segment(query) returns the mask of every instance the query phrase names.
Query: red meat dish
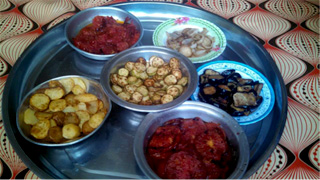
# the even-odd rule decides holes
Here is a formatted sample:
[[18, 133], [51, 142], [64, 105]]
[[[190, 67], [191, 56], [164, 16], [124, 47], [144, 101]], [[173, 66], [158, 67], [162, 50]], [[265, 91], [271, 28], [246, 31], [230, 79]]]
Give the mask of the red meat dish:
[[181, 151], [170, 156], [170, 157], [165, 168], [166, 175], [168, 179], [202, 179], [207, 177], [205, 167], [201, 161], [190, 155], [187, 152]]
[[228, 145], [226, 141], [226, 139], [222, 138], [221, 135], [214, 131], [208, 131], [204, 133], [203, 133], [198, 136], [197, 137], [195, 141], [195, 146], [197, 150], [201, 155], [203, 158], [208, 159], [212, 159], [215, 161], [220, 161], [222, 157], [223, 154], [227, 151]]
[[171, 126], [170, 125], [166, 126], [162, 126], [158, 128], [157, 129], [151, 138], [151, 139], [148, 145], [148, 154], [154, 158], [160, 159], [164, 159], [168, 157], [168, 156], [172, 154], [171, 150], [179, 143], [181, 135], [181, 131], [179, 127], [175, 126]]
[[140, 32], [137, 29], [133, 24], [129, 22], [129, 17], [122, 23], [117, 22], [112, 16], [108, 17], [100, 16], [96, 16], [93, 20], [91, 24], [81, 29], [77, 36], [73, 40], [73, 44], [80, 49], [87, 52], [97, 54], [112, 54], [120, 52], [130, 47], [137, 42], [140, 36]]

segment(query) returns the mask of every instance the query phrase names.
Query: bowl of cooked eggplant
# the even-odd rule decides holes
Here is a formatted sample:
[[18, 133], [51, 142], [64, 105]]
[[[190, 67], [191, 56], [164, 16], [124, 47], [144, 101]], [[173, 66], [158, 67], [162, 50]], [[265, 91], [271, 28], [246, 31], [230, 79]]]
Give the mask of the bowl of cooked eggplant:
[[104, 92], [100, 84], [95, 80], [86, 77], [74, 75], [67, 76], [63, 76], [51, 79], [40, 84], [33, 88], [22, 100], [17, 113], [17, 126], [19, 131], [25, 139], [37, 145], [54, 147], [70, 145], [77, 143], [86, 139], [95, 133], [102, 125], [106, 120], [111, 110], [111, 102], [109, 98]]
[[245, 64], [239, 62], [226, 60], [216, 61], [205, 64], [201, 66], [197, 69], [199, 80], [198, 86], [191, 97], [192, 100], [206, 102], [222, 109], [232, 116], [242, 125], [254, 123], [259, 121], [266, 117], [271, 111], [274, 105], [275, 100], [273, 88], [265, 76], [257, 70]]
[[135, 111], [142, 112], [154, 112], [166, 110], [172, 108], [181, 104], [188, 99], [189, 99], [196, 88], [198, 83], [196, 68], [192, 62], [188, 58], [177, 52], [169, 48], [152, 46], [140, 46], [123, 51], [112, 58], [104, 65], [104, 66], [101, 72], [100, 82], [105, 91], [110, 97], [111, 100], [122, 107]]

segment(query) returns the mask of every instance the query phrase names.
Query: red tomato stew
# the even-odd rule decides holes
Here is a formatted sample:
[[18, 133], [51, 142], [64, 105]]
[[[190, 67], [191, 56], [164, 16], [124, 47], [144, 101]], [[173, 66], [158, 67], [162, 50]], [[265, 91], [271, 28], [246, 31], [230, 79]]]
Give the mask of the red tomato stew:
[[123, 23], [116, 20], [111, 16], [97, 16], [93, 19], [92, 24], [88, 25], [82, 29], [80, 31], [74, 39], [73, 37], [73, 44], [78, 48], [82, 50], [90, 53], [99, 54], [112, 54], [120, 52], [127, 49], [136, 43], [140, 36], [140, 32], [135, 25], [131, 23], [130, 19], [127, 17]]
[[227, 178], [231, 171], [233, 170], [236, 163], [234, 152], [228, 142], [225, 132], [220, 126], [221, 125], [211, 122], [205, 122], [198, 117], [191, 119], [185, 119], [179, 118], [170, 120], [166, 122], [161, 126], [157, 128], [155, 132], [151, 137], [148, 143], [146, 151], [146, 158], [150, 166], [159, 177], [166, 179], [207, 179]]

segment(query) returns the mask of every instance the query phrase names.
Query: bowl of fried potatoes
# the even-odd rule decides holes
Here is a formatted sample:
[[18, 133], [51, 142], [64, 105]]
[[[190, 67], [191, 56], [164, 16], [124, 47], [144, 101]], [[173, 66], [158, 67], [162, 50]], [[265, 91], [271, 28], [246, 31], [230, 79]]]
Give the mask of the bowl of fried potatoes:
[[181, 104], [189, 98], [197, 86], [198, 79], [196, 69], [194, 65], [189, 59], [178, 52], [165, 47], [147, 46], [139, 46], [121, 52], [109, 60], [104, 66], [101, 72], [100, 82], [105, 91], [110, 97], [111, 100], [122, 107], [135, 111], [142, 112], [156, 112], [170, 109]]
[[35, 144], [45, 146], [53, 146], [53, 147], [70, 145], [77, 143], [86, 139], [96, 132], [106, 120], [111, 110], [111, 102], [109, 98], [104, 92], [100, 84], [95, 80], [82, 76], [71, 75], [67, 76], [63, 76], [51, 79], [38, 85], [29, 92], [23, 99], [17, 113], [17, 123], [18, 129], [24, 138]]

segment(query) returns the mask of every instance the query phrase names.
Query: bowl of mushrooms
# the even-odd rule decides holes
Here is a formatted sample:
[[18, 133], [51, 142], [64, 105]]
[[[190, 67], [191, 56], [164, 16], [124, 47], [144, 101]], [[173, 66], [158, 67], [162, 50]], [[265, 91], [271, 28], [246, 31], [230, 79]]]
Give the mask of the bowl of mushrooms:
[[134, 111], [143, 112], [156, 112], [166, 110], [172, 108], [181, 104], [189, 98], [197, 87], [198, 80], [197, 75], [196, 68], [190, 60], [181, 54], [168, 48], [152, 46], [139, 46], [122, 52], [110, 59], [104, 66], [101, 73], [100, 82], [105, 91], [110, 97], [113, 102], [123, 107]]
[[74, 75], [67, 76], [62, 76], [51, 79], [40, 84], [33, 88], [22, 100], [19, 108], [17, 112], [17, 122], [18, 130], [26, 140], [35, 144], [43, 146], [56, 147], [69, 145], [77, 143], [86, 139], [95, 133], [102, 125], [106, 120], [111, 111], [111, 102], [109, 98], [104, 92], [100, 84], [96, 81], [86, 77]]
[[225, 36], [223, 32], [219, 27], [212, 23], [203, 19], [198, 18], [181, 17], [174, 19], [168, 20], [160, 24], [155, 30], [153, 34], [153, 44], [156, 46], [161, 46], [170, 48], [179, 52], [190, 59], [194, 63], [201, 63], [209, 61], [221, 55], [225, 49], [227, 44]]

